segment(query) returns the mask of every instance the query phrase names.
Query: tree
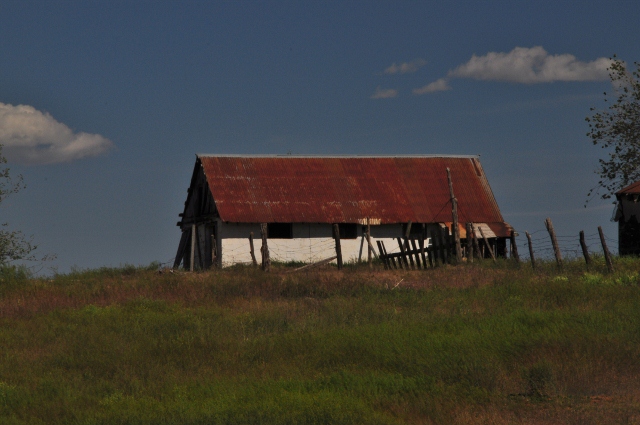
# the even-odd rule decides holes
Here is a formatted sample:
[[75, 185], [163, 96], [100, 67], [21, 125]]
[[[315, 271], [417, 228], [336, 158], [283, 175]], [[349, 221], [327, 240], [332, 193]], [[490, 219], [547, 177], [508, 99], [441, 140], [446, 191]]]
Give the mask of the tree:
[[[618, 98], [605, 111], [598, 111], [594, 108], [589, 109], [595, 113], [586, 119], [589, 125], [590, 130], [587, 134], [591, 139], [594, 145], [600, 145], [601, 148], [609, 150], [607, 159], [600, 159], [598, 168], [596, 172], [600, 179], [596, 187], [590, 190], [587, 197], [598, 195], [603, 188], [605, 192], [599, 195], [603, 199], [611, 198], [614, 192], [640, 179], [640, 63], [634, 61], [635, 71], [629, 71], [625, 62], [619, 59], [614, 55], [609, 69], [609, 74], [613, 88], [613, 95]], [[608, 96], [605, 91], [605, 102], [608, 102]]]
[[[10, 262], [18, 260], [26, 260], [30, 261], [37, 260], [33, 255], [33, 251], [38, 247], [21, 232], [9, 230], [7, 222], [0, 225], [0, 266], [9, 264]], [[2, 145], [0, 145], [0, 168], [0, 186], [0, 204], [9, 196], [18, 192], [25, 187], [22, 176], [18, 175], [14, 182], [10, 175], [10, 169], [4, 165], [8, 162], [2, 154]]]

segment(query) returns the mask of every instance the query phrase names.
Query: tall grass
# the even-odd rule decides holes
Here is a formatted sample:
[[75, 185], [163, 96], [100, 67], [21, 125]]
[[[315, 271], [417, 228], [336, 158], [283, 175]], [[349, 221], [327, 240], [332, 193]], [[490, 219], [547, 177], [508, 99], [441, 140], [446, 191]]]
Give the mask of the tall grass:
[[43, 280], [27, 276], [0, 280], [0, 339], [3, 349], [0, 364], [0, 422], [19, 424], [55, 423], [98, 424], [242, 424], [265, 423], [305, 424], [344, 423], [631, 423], [640, 419], [640, 316], [639, 259], [618, 259], [613, 275], [599, 261], [587, 271], [581, 262], [569, 262], [561, 271], [553, 263], [543, 263], [536, 271], [504, 261], [409, 272], [391, 272], [352, 265], [339, 272], [331, 267], [307, 273], [287, 274], [284, 265], [269, 274], [247, 267], [203, 273], [165, 273], [134, 267], [77, 271]]

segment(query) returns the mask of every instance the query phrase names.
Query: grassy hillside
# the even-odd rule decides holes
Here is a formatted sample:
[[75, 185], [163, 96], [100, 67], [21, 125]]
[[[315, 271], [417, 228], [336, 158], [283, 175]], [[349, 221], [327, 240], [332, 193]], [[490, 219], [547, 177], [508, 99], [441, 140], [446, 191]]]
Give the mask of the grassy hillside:
[[431, 271], [389, 272], [353, 266], [339, 272], [333, 268], [288, 275], [282, 267], [269, 274], [243, 267], [197, 274], [163, 273], [134, 267], [81, 271], [46, 279], [33, 279], [7, 268], [0, 277], [0, 424], [336, 424], [565, 423], [586, 424], [640, 423], [640, 260], [618, 260], [616, 273], [608, 275], [600, 263], [587, 273], [581, 262], [568, 263], [562, 272], [550, 263], [535, 271], [508, 263], [444, 267]]

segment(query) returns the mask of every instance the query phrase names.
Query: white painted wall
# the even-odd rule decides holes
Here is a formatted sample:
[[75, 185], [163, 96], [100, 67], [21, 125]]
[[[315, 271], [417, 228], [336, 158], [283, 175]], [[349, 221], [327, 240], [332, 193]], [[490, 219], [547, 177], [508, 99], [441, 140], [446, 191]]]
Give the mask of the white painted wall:
[[[295, 223], [293, 227], [293, 239], [268, 239], [268, 245], [271, 259], [277, 261], [299, 261], [307, 263], [318, 261], [335, 255], [335, 242], [332, 236], [332, 226], [328, 224], [301, 224]], [[261, 242], [260, 228], [259, 224], [234, 223], [220, 223], [219, 227], [222, 249], [222, 263], [223, 267], [239, 263], [251, 263], [249, 239], [250, 232], [254, 232], [254, 246], [256, 258], [259, 264], [261, 260], [260, 252]], [[401, 237], [403, 228], [401, 224], [371, 226], [372, 243], [377, 253], [376, 239], [383, 241], [388, 252], [399, 252], [398, 242], [394, 238]], [[358, 226], [358, 237], [354, 239], [341, 239], [341, 249], [344, 262], [357, 261], [362, 247], [362, 260], [367, 261], [367, 244], [362, 242], [362, 226]]]

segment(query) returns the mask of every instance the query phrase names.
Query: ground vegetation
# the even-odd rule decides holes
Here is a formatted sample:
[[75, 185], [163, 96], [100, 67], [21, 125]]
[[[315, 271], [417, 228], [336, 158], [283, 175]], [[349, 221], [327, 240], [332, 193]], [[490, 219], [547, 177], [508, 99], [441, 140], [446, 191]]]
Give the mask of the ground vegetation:
[[6, 273], [0, 277], [0, 338], [3, 346], [0, 367], [0, 422], [6, 424], [425, 424], [594, 424], [639, 423], [640, 411], [640, 260], [617, 258], [615, 273], [609, 274], [601, 257], [588, 269], [579, 261], [566, 261], [562, 270], [553, 263], [540, 262], [536, 270], [506, 261], [402, 272], [349, 264], [341, 272], [330, 266], [307, 273], [287, 273], [293, 268], [275, 265], [271, 274], [245, 266], [200, 273], [180, 273], [128, 266], [116, 269], [78, 270], [45, 278]]

